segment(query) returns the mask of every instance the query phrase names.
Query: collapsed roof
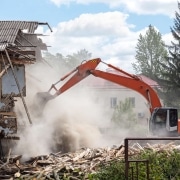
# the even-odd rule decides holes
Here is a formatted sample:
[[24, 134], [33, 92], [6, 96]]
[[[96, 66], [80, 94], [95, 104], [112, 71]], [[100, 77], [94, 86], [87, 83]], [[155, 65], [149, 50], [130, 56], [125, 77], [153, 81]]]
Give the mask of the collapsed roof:
[[13, 61], [24, 60], [24, 64], [26, 61], [31, 62], [37, 59], [41, 59], [41, 50], [47, 50], [47, 48], [46, 44], [42, 42], [42, 40], [37, 36], [43, 36], [43, 34], [39, 34], [35, 33], [35, 32], [39, 25], [47, 25], [51, 31], [52, 31], [48, 23], [37, 22], [35, 21], [0, 21], [0, 52], [2, 52], [6, 49], [11, 57], [14, 57], [10, 59]]

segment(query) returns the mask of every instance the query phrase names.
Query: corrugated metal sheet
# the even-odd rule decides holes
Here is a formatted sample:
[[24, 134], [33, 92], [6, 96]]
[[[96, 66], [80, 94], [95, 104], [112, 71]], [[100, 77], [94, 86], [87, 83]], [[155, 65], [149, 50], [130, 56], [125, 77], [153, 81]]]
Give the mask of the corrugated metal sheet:
[[0, 21], [0, 51], [3, 51], [8, 45], [9, 44], [14, 43], [14, 42], [19, 31], [19, 30], [23, 30], [27, 29], [27, 32], [30, 33], [34, 33], [37, 28], [39, 23], [34, 21]]

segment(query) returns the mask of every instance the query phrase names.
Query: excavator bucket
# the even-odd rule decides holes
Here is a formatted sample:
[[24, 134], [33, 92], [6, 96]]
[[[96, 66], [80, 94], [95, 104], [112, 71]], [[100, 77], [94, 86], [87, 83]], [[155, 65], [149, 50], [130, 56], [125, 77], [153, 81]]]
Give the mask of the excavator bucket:
[[45, 106], [48, 102], [50, 100], [54, 99], [55, 96], [50, 94], [49, 92], [39, 92], [37, 93], [36, 93], [34, 101], [36, 103], [33, 103], [33, 105], [31, 109], [33, 110], [33, 114], [36, 116], [41, 116], [43, 112]]
[[36, 94], [37, 102], [40, 102], [38, 103], [42, 105], [41, 106], [46, 104], [48, 101], [54, 98], [54, 95], [52, 95], [48, 92], [39, 92]]

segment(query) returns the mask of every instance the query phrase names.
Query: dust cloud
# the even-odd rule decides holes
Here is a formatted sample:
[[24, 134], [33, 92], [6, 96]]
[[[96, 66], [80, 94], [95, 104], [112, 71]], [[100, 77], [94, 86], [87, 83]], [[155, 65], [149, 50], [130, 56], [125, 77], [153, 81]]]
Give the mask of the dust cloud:
[[[71, 88], [70, 89], [54, 99], [49, 101], [43, 109], [43, 113], [41, 116], [37, 116], [36, 109], [32, 107], [37, 103], [35, 98], [36, 92], [46, 92], [52, 84], [59, 80], [64, 75], [56, 71], [45, 63], [38, 63], [28, 67], [26, 70], [26, 84], [27, 94], [25, 99], [33, 124], [29, 124], [26, 112], [20, 99], [16, 102], [15, 110], [17, 114], [18, 122], [18, 134], [20, 138], [14, 149], [15, 153], [22, 154], [25, 160], [26, 159], [33, 156], [48, 154], [52, 152], [65, 152], [74, 151], [80, 148], [85, 147], [95, 148], [116, 145], [120, 145], [124, 137], [128, 136], [128, 130], [118, 131], [117, 129], [108, 131], [108, 133], [102, 133], [101, 127], [105, 129], [111, 128], [110, 118], [105, 111], [104, 107], [95, 102], [94, 92], [83, 86], [83, 81]], [[63, 81], [60, 87], [65, 83]]]

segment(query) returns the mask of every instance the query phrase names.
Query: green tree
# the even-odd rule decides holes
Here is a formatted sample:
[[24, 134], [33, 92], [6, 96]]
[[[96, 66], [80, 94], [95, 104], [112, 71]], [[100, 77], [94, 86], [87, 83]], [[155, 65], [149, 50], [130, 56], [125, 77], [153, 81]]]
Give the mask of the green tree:
[[168, 53], [164, 45], [161, 34], [152, 26], [150, 25], [144, 36], [141, 33], [139, 36], [138, 42], [136, 48], [136, 53], [135, 57], [136, 61], [135, 63], [132, 63], [133, 68], [137, 74], [142, 74], [154, 80], [156, 80], [156, 76], [157, 77], [161, 76], [161, 73], [164, 69], [161, 67], [160, 63], [166, 63], [166, 61], [165, 57], [167, 57], [167, 53]]
[[50, 67], [54, 68], [59, 72], [67, 72], [67, 69], [71, 70], [73, 69], [82, 63], [82, 61], [87, 60], [91, 58], [91, 53], [84, 49], [81, 50], [76, 53], [74, 53], [71, 55], [63, 56], [62, 54], [58, 53], [57, 53], [54, 55], [49, 52], [45, 52], [43, 55], [43, 57], [45, 61]]
[[131, 102], [129, 98], [127, 98], [123, 101], [120, 101], [118, 105], [114, 108], [114, 111], [111, 120], [115, 128], [115, 129], [122, 130], [126, 129], [127, 130], [131, 132], [131, 135], [146, 135], [147, 133], [147, 126], [144, 125], [138, 121], [136, 114], [133, 109], [132, 103]]
[[[174, 25], [174, 26], [170, 28], [172, 35], [175, 40], [175, 41], [174, 43], [173, 41], [171, 46], [167, 46], [169, 51], [169, 53], [166, 59], [166, 62], [168, 63], [159, 63], [161, 64], [161, 68], [165, 70], [162, 71], [162, 76], [158, 78], [158, 82], [163, 88], [163, 94], [166, 105], [171, 106], [175, 106], [180, 107], [180, 99], [179, 101], [180, 93], [180, 14], [177, 12], [175, 12]], [[180, 10], [180, 3], [178, 3], [178, 7]]]
[[74, 68], [80, 64], [82, 63], [82, 61], [90, 59], [92, 54], [87, 51], [88, 50], [83, 49], [79, 51], [76, 53], [71, 54], [73, 55], [67, 55], [66, 58], [66, 62], [69, 68]]
[[115, 108], [113, 114], [112, 119], [111, 119], [113, 123], [114, 123], [117, 128], [118, 125], [118, 129], [120, 127], [125, 128], [129, 128], [134, 127], [134, 126], [136, 123], [137, 122], [136, 115], [133, 111], [132, 105], [131, 104], [128, 98], [127, 98], [123, 101], [125, 102], [121, 101], [120, 101], [118, 105]]
[[57, 72], [62, 71], [62, 67], [65, 67], [66, 65], [65, 58], [62, 54], [58, 53], [57, 53], [54, 55], [49, 52], [44, 52], [43, 57], [45, 61], [44, 62], [52, 68], [54, 68]]

